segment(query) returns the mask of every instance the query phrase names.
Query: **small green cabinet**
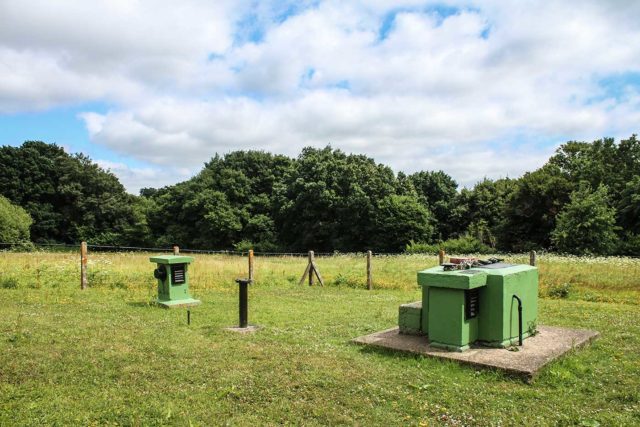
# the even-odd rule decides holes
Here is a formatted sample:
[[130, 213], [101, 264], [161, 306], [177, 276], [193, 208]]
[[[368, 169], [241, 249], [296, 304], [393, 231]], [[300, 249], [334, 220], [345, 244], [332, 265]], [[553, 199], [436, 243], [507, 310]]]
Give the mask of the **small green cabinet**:
[[189, 266], [193, 261], [192, 257], [176, 255], [163, 255], [149, 258], [151, 262], [156, 264], [156, 268], [154, 271], [154, 276], [157, 280], [158, 284], [158, 296], [157, 301], [158, 305], [168, 308], [186, 307], [200, 305], [200, 301], [192, 298], [189, 292], [189, 279], [188, 274]]

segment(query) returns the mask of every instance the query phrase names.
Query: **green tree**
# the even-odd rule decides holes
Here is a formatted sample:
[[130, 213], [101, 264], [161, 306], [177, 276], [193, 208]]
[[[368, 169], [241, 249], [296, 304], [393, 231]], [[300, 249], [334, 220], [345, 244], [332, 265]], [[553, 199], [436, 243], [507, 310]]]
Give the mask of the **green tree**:
[[21, 147], [0, 146], [0, 192], [14, 203], [23, 207], [32, 217], [34, 221], [30, 231], [34, 241], [76, 242], [80, 240], [87, 240], [93, 243], [132, 244], [137, 242], [126, 240], [126, 231], [136, 220], [134, 209], [136, 197], [127, 193], [116, 177], [111, 173], [102, 169], [83, 154], [69, 155], [59, 146], [36, 141], [27, 141]]
[[5, 243], [21, 243], [30, 241], [30, 227], [32, 223], [32, 219], [28, 213], [22, 208], [11, 203], [7, 198], [0, 196], [0, 242]]
[[319, 149], [306, 147], [294, 164], [292, 171], [287, 175], [279, 192], [278, 201], [280, 208], [277, 218], [277, 224], [281, 240], [285, 247], [297, 250], [313, 249], [323, 251], [339, 250], [344, 251], [361, 251], [374, 245], [376, 228], [375, 219], [376, 210], [379, 204], [385, 197], [395, 194], [397, 184], [395, 175], [389, 167], [377, 163], [372, 159], [362, 155], [348, 155], [339, 150], [334, 150], [330, 147]]
[[420, 199], [428, 208], [432, 212], [437, 224], [437, 230], [441, 239], [446, 239], [451, 235], [456, 233], [456, 225], [451, 214], [456, 202], [457, 190], [457, 183], [448, 175], [442, 171], [422, 171], [410, 175], [409, 179], [413, 185]]
[[566, 173], [557, 166], [552, 164], [548, 164], [533, 172], [528, 172], [516, 182], [515, 187], [505, 202], [503, 214], [504, 218], [500, 225], [498, 235], [498, 245], [500, 249], [512, 251], [523, 251], [533, 249], [547, 248], [551, 245], [550, 234], [555, 228], [557, 215], [568, 200], [568, 196], [573, 189], [573, 185]]
[[377, 250], [388, 252], [399, 252], [405, 249], [408, 243], [413, 241], [420, 242], [429, 242], [434, 234], [433, 218], [429, 210], [414, 197], [402, 195], [390, 195], [381, 200], [378, 205], [375, 216], [375, 239], [372, 246]]
[[556, 248], [563, 252], [578, 254], [610, 254], [617, 248], [618, 238], [616, 234], [615, 217], [616, 213], [615, 209], [609, 206], [607, 186], [600, 185], [594, 192], [588, 183], [583, 183], [577, 190], [571, 193], [570, 200], [558, 215], [556, 227], [552, 233], [552, 241]]
[[222, 157], [217, 155], [210, 160], [199, 174], [187, 181], [160, 189], [144, 189], [142, 193], [152, 200], [153, 204], [149, 210], [149, 225], [159, 245], [181, 244], [189, 247], [229, 249], [242, 242], [242, 247], [253, 247], [257, 250], [270, 251], [278, 247], [278, 233], [273, 219], [280, 206], [275, 203], [275, 195], [282, 185], [283, 177], [292, 168], [292, 160], [286, 157], [258, 151], [236, 151]]
[[616, 144], [614, 138], [604, 138], [590, 143], [571, 141], [564, 144], [557, 150], [555, 155], [549, 159], [549, 163], [559, 167], [569, 178], [575, 184], [585, 181], [595, 188], [602, 184], [608, 185], [610, 202], [617, 204], [628, 182], [640, 174], [640, 142], [634, 133], [630, 138], [622, 140]]
[[495, 248], [497, 244], [497, 238], [504, 221], [504, 213], [508, 200], [517, 187], [516, 180], [505, 178], [494, 181], [485, 178], [470, 189], [463, 188], [456, 198], [451, 213], [452, 223], [456, 225], [455, 235], [463, 236], [466, 232], [484, 244]]
[[403, 172], [398, 172], [396, 179], [396, 187], [395, 192], [399, 195], [405, 195], [414, 197], [418, 197], [418, 194], [412, 181], [410, 177]]
[[618, 222], [626, 232], [640, 233], [640, 175], [636, 175], [631, 181], [627, 182], [624, 189], [621, 193], [620, 199], [617, 204], [618, 218]]
[[132, 197], [131, 203], [132, 215], [130, 220], [126, 224], [121, 232], [121, 240], [127, 244], [147, 247], [155, 244], [151, 233], [151, 229], [148, 223], [148, 214], [155, 202], [149, 198], [140, 196], [142, 197]]
[[627, 182], [624, 189], [621, 193], [620, 198], [617, 204], [617, 222], [621, 228], [622, 234], [622, 241], [620, 247], [620, 254], [637, 256], [640, 255], [640, 176], [636, 175], [631, 181]]

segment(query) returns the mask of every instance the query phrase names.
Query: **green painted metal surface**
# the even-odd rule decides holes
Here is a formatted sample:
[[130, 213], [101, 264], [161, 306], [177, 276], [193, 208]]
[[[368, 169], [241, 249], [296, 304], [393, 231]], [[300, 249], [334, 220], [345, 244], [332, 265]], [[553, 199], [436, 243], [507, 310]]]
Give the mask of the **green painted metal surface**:
[[[432, 345], [450, 350], [463, 351], [474, 343], [497, 347], [504, 347], [516, 343], [518, 339], [518, 304], [512, 295], [516, 295], [522, 300], [523, 314], [523, 338], [528, 337], [535, 329], [537, 324], [538, 290], [538, 268], [526, 265], [514, 265], [501, 268], [476, 268], [468, 270], [457, 270], [445, 272], [441, 266], [418, 272], [418, 282], [422, 289], [422, 305], [420, 326], [421, 334], [427, 334]], [[477, 292], [476, 316], [467, 318], [465, 310], [470, 292]]]
[[465, 292], [460, 290], [442, 287], [428, 287], [427, 292], [429, 292], [429, 308], [428, 313], [430, 326], [428, 332], [430, 343], [433, 346], [455, 351], [463, 351], [469, 348], [469, 345], [477, 340], [478, 332], [478, 318], [465, 320]]
[[527, 338], [537, 325], [538, 297], [538, 271], [536, 267], [525, 265], [518, 265], [512, 267], [490, 270], [487, 279], [487, 286], [480, 292], [480, 328], [478, 340], [485, 345], [503, 347], [513, 344], [518, 341], [518, 304], [512, 295], [516, 295], [522, 300], [523, 314], [523, 338]]
[[[430, 308], [432, 304], [430, 288], [444, 288], [457, 290], [459, 294], [458, 297], [464, 298], [464, 290], [480, 288], [486, 286], [487, 278], [487, 272], [479, 270], [457, 270], [445, 272], [441, 266], [439, 266], [418, 272], [418, 283], [422, 288], [422, 304], [421, 329], [422, 332], [429, 335], [432, 341], [430, 327], [436, 328], [440, 337], [445, 336], [453, 337], [446, 343], [441, 344], [462, 347], [468, 345], [468, 343], [462, 343], [459, 338], [452, 338], [462, 336], [457, 330], [464, 325], [448, 320], [447, 315], [442, 321], [438, 320], [442, 310], [438, 310], [438, 315], [430, 315]], [[445, 307], [439, 307], [446, 312], [449, 307], [451, 311], [450, 316], [454, 316], [454, 311], [458, 311], [456, 307], [446, 305], [451, 301], [443, 296], [436, 303], [438, 304], [445, 303]], [[456, 328], [448, 334], [443, 333], [445, 328]]]
[[423, 334], [428, 334], [429, 322], [428, 308], [429, 306], [429, 294], [426, 288], [426, 286], [422, 286], [422, 305], [421, 303], [422, 308], [421, 319], [421, 330]]
[[486, 285], [486, 272], [478, 269], [466, 270], [443, 271], [443, 268], [439, 266], [419, 272], [418, 275], [418, 284], [422, 286], [441, 287], [456, 289], [472, 289]]
[[413, 303], [404, 304], [399, 307], [399, 333], [415, 335], [421, 334], [421, 326], [422, 304], [421, 300]]
[[160, 256], [151, 257], [150, 261], [157, 264], [157, 268], [154, 274], [157, 278], [158, 284], [158, 293], [157, 304], [166, 308], [173, 308], [195, 306], [201, 303], [200, 301], [192, 298], [189, 292], [189, 279], [188, 274], [189, 264], [193, 261], [192, 257], [173, 255], [164, 255]]

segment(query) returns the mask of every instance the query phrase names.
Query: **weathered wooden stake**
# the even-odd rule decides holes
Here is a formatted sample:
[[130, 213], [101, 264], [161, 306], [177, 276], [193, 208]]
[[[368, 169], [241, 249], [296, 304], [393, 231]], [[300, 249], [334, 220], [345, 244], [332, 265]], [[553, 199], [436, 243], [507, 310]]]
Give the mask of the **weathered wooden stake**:
[[249, 277], [248, 277], [251, 283], [253, 282], [254, 278], [254, 253], [253, 249], [250, 249], [248, 253], [248, 263]]
[[308, 254], [309, 264], [311, 267], [309, 270], [308, 276], [309, 286], [313, 286], [314, 282], [313, 266], [314, 262], [314, 251], [309, 251]]
[[372, 290], [372, 267], [371, 263], [372, 257], [372, 251], [368, 250], [370, 251], [367, 251], [367, 288], [368, 290]]
[[314, 251], [309, 251], [308, 256], [309, 261], [306, 268], [298, 284], [301, 285], [305, 280], [308, 276], [309, 286], [312, 286], [314, 283], [314, 274], [318, 280], [321, 286], [324, 286], [324, 282], [317, 267], [315, 263], [314, 255]]
[[313, 256], [313, 251], [311, 251], [312, 253], [312, 258], [313, 260], [311, 264], [311, 267], [317, 278], [321, 286], [324, 286], [324, 282], [317, 266], [315, 263], [315, 260]]
[[537, 266], [536, 251], [532, 250], [531, 252], [530, 250], [530, 265], [532, 266]]
[[84, 240], [81, 244], [80, 248], [81, 268], [81, 289], [83, 290], [87, 288], [87, 262], [88, 258], [87, 253], [87, 244]]
[[445, 252], [444, 250], [440, 250], [438, 255], [439, 259], [439, 265], [442, 265], [444, 262], [445, 256]]
[[175, 255], [179, 255], [179, 246], [175, 245], [173, 247], [173, 254]]

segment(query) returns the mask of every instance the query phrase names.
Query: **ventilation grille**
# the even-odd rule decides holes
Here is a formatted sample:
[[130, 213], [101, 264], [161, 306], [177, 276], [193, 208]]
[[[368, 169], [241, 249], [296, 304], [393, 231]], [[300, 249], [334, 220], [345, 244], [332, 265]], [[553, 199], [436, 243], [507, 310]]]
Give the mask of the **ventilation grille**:
[[185, 271], [185, 265], [183, 264], [176, 264], [178, 265], [173, 265], [171, 269], [172, 277], [172, 284], [175, 285], [184, 284], [186, 276]]
[[471, 319], [477, 317], [479, 310], [479, 290], [477, 287], [476, 289], [466, 290], [465, 293], [465, 320]]

